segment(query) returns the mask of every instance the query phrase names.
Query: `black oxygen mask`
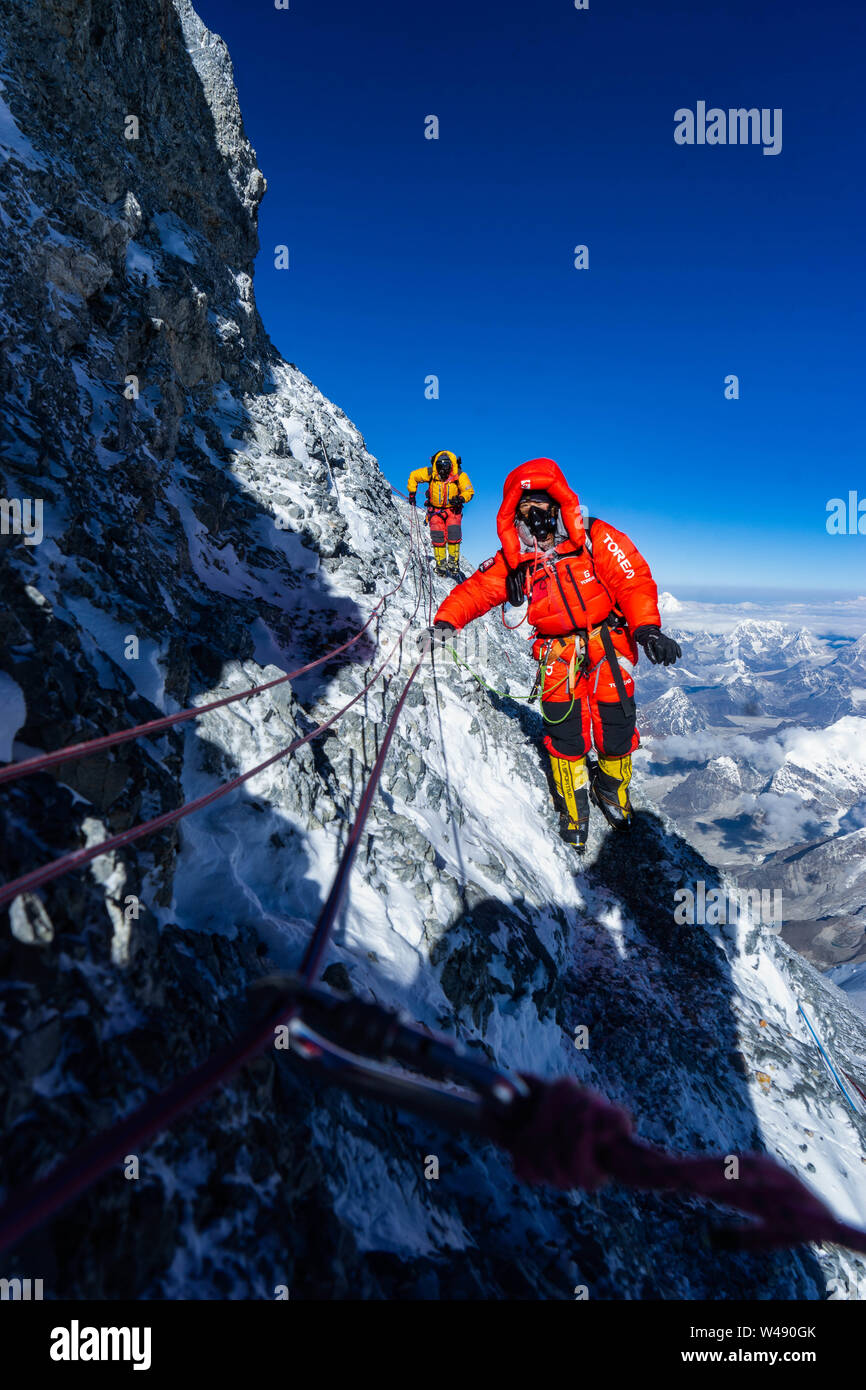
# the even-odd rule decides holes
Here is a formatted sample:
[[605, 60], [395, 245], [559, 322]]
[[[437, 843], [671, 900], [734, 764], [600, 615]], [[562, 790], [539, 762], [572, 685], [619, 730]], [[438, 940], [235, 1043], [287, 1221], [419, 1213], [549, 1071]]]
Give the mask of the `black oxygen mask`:
[[539, 541], [543, 541], [555, 532], [558, 516], [558, 508], [535, 505], [531, 505], [526, 513], [521, 513], [521, 518], [532, 536]]

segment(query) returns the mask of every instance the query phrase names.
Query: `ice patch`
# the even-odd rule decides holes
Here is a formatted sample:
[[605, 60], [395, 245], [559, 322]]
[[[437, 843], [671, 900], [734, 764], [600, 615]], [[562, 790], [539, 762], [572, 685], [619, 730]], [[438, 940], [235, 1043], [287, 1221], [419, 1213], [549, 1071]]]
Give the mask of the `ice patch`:
[[[91, 657], [100, 652], [106, 654], [114, 664], [122, 669], [140, 694], [159, 709], [163, 709], [165, 675], [160, 664], [160, 648], [154, 640], [135, 634], [133, 625], [124, 626], [109, 614], [93, 605], [85, 597], [65, 597], [63, 606], [67, 609], [81, 631], [82, 639], [86, 636], [91, 639]], [[126, 659], [125, 654], [128, 638], [132, 635], [138, 636], [139, 654], [138, 659]]]
[[188, 236], [179, 219], [173, 213], [161, 213], [154, 216], [152, 220], [157, 230], [164, 251], [190, 264], [196, 263], [197, 258], [189, 243]]
[[283, 415], [279, 418], [285, 430], [292, 456], [302, 463], [310, 464], [312, 462], [306, 449], [306, 427], [303, 421]]
[[46, 168], [46, 162], [17, 124], [7, 103], [2, 95], [4, 88], [3, 80], [0, 78], [0, 164], [7, 163], [11, 155], [16, 156], [19, 161], [32, 168]]
[[127, 274], [137, 274], [145, 276], [148, 284], [155, 285], [160, 283], [152, 256], [133, 240], [128, 245], [126, 256], [126, 268]]

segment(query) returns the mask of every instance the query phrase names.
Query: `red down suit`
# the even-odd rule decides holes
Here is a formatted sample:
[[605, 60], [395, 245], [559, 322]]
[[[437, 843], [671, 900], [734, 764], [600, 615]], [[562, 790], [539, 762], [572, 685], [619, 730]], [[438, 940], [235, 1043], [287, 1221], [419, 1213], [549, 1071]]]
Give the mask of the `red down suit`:
[[[585, 756], [593, 742], [600, 755], [624, 757], [639, 746], [634, 697], [634, 671], [639, 653], [631, 632], [644, 625], [661, 627], [656, 586], [648, 564], [627, 535], [599, 518], [590, 518], [586, 530], [578, 498], [554, 461], [540, 457], [512, 471], [506, 479], [496, 527], [503, 548], [465, 581], [455, 587], [440, 606], [434, 618], [460, 629], [507, 600], [506, 581], [511, 570], [522, 573], [522, 590], [529, 600], [527, 620], [535, 631], [534, 654], [542, 669], [542, 708], [547, 722], [544, 743], [556, 756], [577, 759]], [[567, 535], [551, 550], [527, 549], [516, 530], [515, 513], [523, 493], [543, 489], [556, 500]]]

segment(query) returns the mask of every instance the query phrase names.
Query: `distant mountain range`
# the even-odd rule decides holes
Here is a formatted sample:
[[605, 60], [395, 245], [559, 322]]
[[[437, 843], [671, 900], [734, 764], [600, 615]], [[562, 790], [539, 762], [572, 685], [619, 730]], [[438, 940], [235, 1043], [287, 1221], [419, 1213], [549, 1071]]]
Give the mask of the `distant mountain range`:
[[[653, 758], [648, 772], [650, 793], [708, 858], [732, 872], [742, 886], [783, 891], [785, 940], [821, 968], [866, 960], [866, 636], [851, 634], [851, 616], [858, 606], [841, 603], [838, 625], [828, 605], [807, 625], [793, 626], [767, 614], [740, 616], [743, 606], [686, 604], [665, 592], [659, 601], [666, 627], [683, 646], [683, 659], [674, 669], [642, 669], [639, 686], [640, 727]], [[858, 605], [865, 623], [866, 602]]]

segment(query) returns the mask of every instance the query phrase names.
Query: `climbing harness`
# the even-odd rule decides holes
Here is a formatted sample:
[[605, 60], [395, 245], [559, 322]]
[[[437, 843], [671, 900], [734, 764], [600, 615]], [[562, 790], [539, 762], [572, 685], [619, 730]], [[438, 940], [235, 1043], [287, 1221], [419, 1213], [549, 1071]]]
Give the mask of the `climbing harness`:
[[[477, 683], [490, 692], [500, 698], [531, 703], [535, 700], [540, 683], [543, 664], [539, 662], [535, 683], [529, 694], [515, 696], [507, 692], [499, 690], [492, 686], [457, 654], [456, 650], [452, 645], [447, 648], [456, 664], [467, 670]], [[541, 709], [542, 717], [546, 723], [555, 724], [563, 722], [570, 715], [576, 697], [572, 695], [571, 703], [565, 716], [560, 720], [550, 720]]]
[[[559, 571], [559, 562], [574, 558], [579, 552], [560, 554], [546, 554], [540, 551], [536, 537], [533, 552], [522, 564], [528, 565], [532, 584], [528, 595], [529, 603], [519, 623], [510, 626], [505, 619], [505, 602], [501, 609], [501, 620], [506, 629], [515, 631], [527, 620], [534, 586], [537, 579], [537, 567], [540, 560], [545, 572], [553, 577], [572, 628], [571, 633], [564, 634], [561, 640], [581, 638], [584, 649], [577, 675], [589, 672], [588, 646], [590, 638], [600, 635], [605, 659], [608, 663], [621, 706], [627, 719], [632, 717], [628, 693], [623, 679], [619, 656], [613, 644], [610, 632], [627, 630], [625, 621], [603, 583], [595, 576], [611, 602], [611, 611], [593, 628], [589, 629], [578, 621], [567, 596]], [[566, 576], [570, 581], [585, 618], [587, 610], [579, 588], [573, 577], [570, 567], [566, 566]], [[563, 720], [552, 721], [542, 714], [546, 723], [561, 723], [568, 718], [574, 703], [573, 699], [568, 712]], [[571, 686], [576, 673], [570, 669], [568, 676], [567, 693], [571, 693]], [[586, 548], [591, 556], [591, 545], [587, 544]], [[529, 700], [534, 698], [535, 688]]]
[[[564, 639], [552, 638], [538, 660], [536, 676], [532, 689], [528, 694], [515, 696], [492, 686], [466, 662], [459, 656], [453, 645], [447, 647], [456, 664], [467, 670], [477, 683], [494, 695], [517, 702], [534, 703], [540, 690], [551, 644]], [[581, 673], [586, 657], [584, 653], [580, 663], [573, 663], [570, 667], [572, 674], [563, 678], [563, 683], [569, 679], [568, 690], [571, 696], [567, 712], [559, 719], [552, 719], [544, 713], [543, 704], [540, 708], [541, 717], [546, 724], [553, 726], [563, 723], [571, 716], [577, 696], [576, 691], [577, 680]]]
[[633, 710], [629, 704], [629, 697], [623, 679], [619, 658], [614, 647], [610, 633], [612, 629], [616, 630], [616, 624], [611, 623], [610, 615], [600, 623], [600, 633], [602, 644], [614, 682], [623, 712], [627, 720], [633, 716]]
[[[628, 1114], [596, 1093], [565, 1078], [550, 1083], [530, 1075], [514, 1076], [468, 1055], [458, 1042], [428, 1031], [378, 1004], [334, 994], [316, 983], [349, 882], [349, 878], [399, 717], [424, 660], [413, 667], [389, 718], [334, 878], [297, 975], [270, 978], [253, 987], [250, 997], [256, 1017], [236, 1038], [104, 1133], [92, 1139], [45, 1176], [10, 1197], [0, 1211], [0, 1249], [11, 1244], [48, 1219], [110, 1169], [233, 1076], [243, 1064], [286, 1034], [290, 1061], [323, 1079], [414, 1111], [439, 1123], [484, 1136], [511, 1154], [518, 1177], [564, 1189], [593, 1189], [610, 1179], [639, 1188], [685, 1191], [756, 1216], [755, 1225], [717, 1232], [717, 1243], [737, 1247], [765, 1247], [814, 1240], [835, 1241], [866, 1253], [866, 1233], [840, 1222], [796, 1177], [765, 1155], [741, 1155], [738, 1183], [727, 1182], [729, 1155], [677, 1158], [634, 1139]], [[371, 687], [372, 681], [340, 711], [287, 749], [206, 797], [95, 847], [91, 857], [200, 807], [327, 729]], [[48, 880], [86, 861], [79, 853], [6, 886], [0, 901]], [[397, 640], [398, 647], [426, 593], [423, 565], [416, 568], [418, 596], [413, 614]], [[391, 660], [391, 651], [373, 681]]]

